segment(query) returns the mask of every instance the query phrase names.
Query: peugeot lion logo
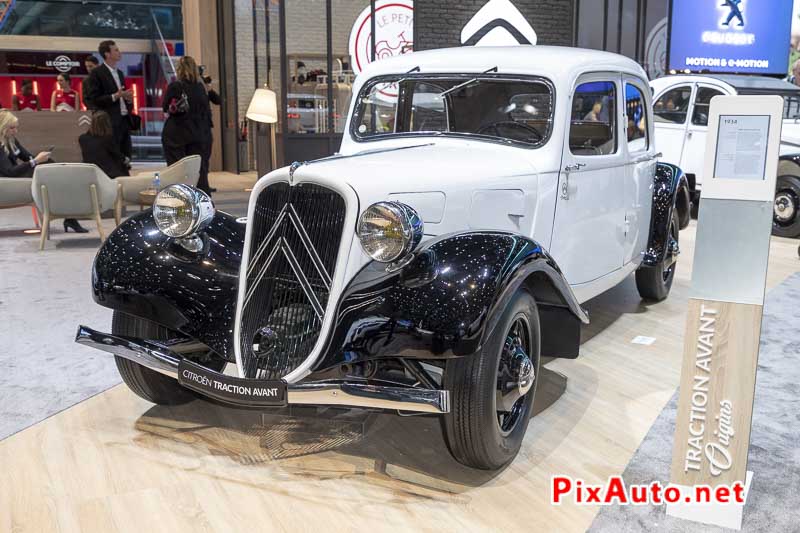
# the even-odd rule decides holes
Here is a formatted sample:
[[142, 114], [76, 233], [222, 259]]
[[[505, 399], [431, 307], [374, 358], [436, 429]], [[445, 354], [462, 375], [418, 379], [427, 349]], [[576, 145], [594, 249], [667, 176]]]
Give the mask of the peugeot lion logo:
[[721, 27], [728, 27], [734, 18], [738, 19], [737, 27], [744, 27], [745, 25], [743, 14], [744, 5], [742, 0], [724, 0], [720, 7], [729, 11], [725, 20], [720, 23]]
[[461, 33], [461, 44], [467, 46], [497, 46], [520, 45], [532, 45], [537, 43], [537, 35], [535, 31], [522, 14], [509, 0], [489, 0], [464, 27]]

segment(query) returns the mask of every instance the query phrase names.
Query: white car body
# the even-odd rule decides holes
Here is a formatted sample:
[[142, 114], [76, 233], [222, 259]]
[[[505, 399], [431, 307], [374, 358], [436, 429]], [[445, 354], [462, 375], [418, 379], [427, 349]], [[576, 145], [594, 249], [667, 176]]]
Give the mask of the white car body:
[[[435, 50], [404, 55], [370, 64], [356, 79], [353, 89], [354, 99], [374, 77], [400, 73], [479, 74], [495, 67], [500, 75], [538, 76], [550, 81], [555, 90], [555, 105], [550, 139], [542, 146], [534, 149], [446, 135], [417, 135], [361, 142], [350, 134], [356, 105], [351, 105], [339, 156], [318, 160], [297, 168], [292, 182], [314, 181], [337, 190], [363, 210], [375, 202], [395, 199], [413, 207], [424, 221], [426, 238], [464, 230], [496, 229], [522, 234], [540, 243], [556, 259], [579, 302], [585, 301], [611, 288], [637, 269], [648, 242], [656, 158], [655, 142], [632, 152], [625, 140], [624, 82], [628, 81], [640, 86], [648, 109], [652, 109], [646, 74], [636, 62], [623, 56], [599, 51], [545, 46], [516, 46]], [[572, 155], [567, 144], [572, 96], [578, 84], [595, 80], [609, 80], [617, 85], [616, 121], [617, 151], [608, 155]], [[347, 282], [370, 260], [356, 238], [351, 239], [348, 253], [340, 253], [337, 271], [343, 274], [342, 284]], [[251, 197], [250, 220], [259, 192], [271, 183], [287, 180], [288, 167], [267, 174], [257, 183]], [[653, 125], [648, 111], [647, 138], [653, 139]], [[561, 197], [566, 188], [569, 199]]]

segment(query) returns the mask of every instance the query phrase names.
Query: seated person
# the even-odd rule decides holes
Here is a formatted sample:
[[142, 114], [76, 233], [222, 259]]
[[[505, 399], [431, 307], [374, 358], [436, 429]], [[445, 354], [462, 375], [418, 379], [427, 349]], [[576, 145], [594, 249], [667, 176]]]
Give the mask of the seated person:
[[103, 111], [96, 111], [92, 116], [91, 124], [87, 132], [79, 136], [79, 142], [81, 149], [83, 162], [97, 165], [102, 170], [111, 178], [130, 175], [125, 164], [125, 158], [121, 152], [119, 146], [114, 144], [113, 140], [111, 119], [109, 114]]
[[589, 121], [596, 122], [600, 121], [600, 116], [603, 106], [602, 101], [598, 100], [594, 102], [591, 110], [584, 116], [584, 121]]
[[40, 111], [41, 109], [40, 101], [38, 95], [34, 94], [34, 90], [33, 81], [29, 79], [23, 79], [21, 87], [21, 92], [13, 95], [12, 98], [12, 106], [14, 111]]
[[[35, 157], [29, 152], [17, 141], [16, 136], [18, 132], [18, 120], [10, 111], [2, 110], [0, 114], [0, 177], [32, 177], [36, 165], [53, 161], [50, 158], [50, 152], [39, 152]], [[77, 233], [84, 233], [89, 232], [80, 225], [76, 219], [64, 219], [64, 231], [71, 229]]]
[[71, 88], [71, 79], [69, 74], [64, 73], [57, 76], [57, 88], [52, 92], [51, 99], [50, 110], [54, 112], [67, 111], [76, 111], [78, 108], [78, 93]]

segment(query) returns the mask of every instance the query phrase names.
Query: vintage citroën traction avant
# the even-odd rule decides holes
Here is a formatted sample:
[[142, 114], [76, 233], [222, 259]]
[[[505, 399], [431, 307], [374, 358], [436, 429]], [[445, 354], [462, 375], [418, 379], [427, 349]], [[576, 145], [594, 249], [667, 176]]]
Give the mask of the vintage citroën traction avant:
[[[358, 79], [341, 149], [338, 155], [277, 170], [261, 178], [253, 189], [246, 221], [215, 210], [210, 198], [187, 184], [161, 190], [152, 209], [131, 217], [106, 240], [96, 258], [93, 271], [94, 300], [115, 311], [111, 335], [80, 326], [77, 341], [114, 354], [123, 380], [135, 393], [156, 404], [183, 403], [202, 395], [233, 405], [259, 407], [305, 404], [379, 408], [440, 415], [449, 447], [458, 461], [477, 468], [498, 469], [515, 458], [529, 422], [542, 356], [577, 358], [581, 324], [589, 321], [580, 304], [634, 274], [641, 296], [658, 301], [668, 296], [676, 268], [679, 222], [674, 208], [677, 188], [687, 185], [678, 167], [658, 162], [653, 140], [651, 94], [645, 73], [635, 62], [614, 53], [524, 45], [510, 48], [459, 48], [416, 53], [372, 64]], [[235, 364], [238, 378], [222, 372], [228, 363]]]

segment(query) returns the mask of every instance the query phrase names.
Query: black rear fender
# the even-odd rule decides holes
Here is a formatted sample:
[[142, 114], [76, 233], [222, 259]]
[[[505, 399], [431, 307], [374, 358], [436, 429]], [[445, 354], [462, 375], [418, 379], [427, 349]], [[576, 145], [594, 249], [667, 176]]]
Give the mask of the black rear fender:
[[688, 183], [684, 174], [677, 166], [668, 163], [658, 162], [654, 179], [651, 221], [649, 233], [648, 245], [643, 258], [642, 264], [646, 266], [656, 266], [666, 257], [669, 235], [669, 226], [676, 203], [676, 197], [679, 190], [684, 187], [688, 188]]

